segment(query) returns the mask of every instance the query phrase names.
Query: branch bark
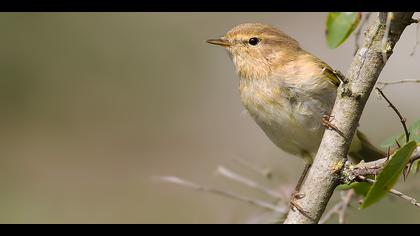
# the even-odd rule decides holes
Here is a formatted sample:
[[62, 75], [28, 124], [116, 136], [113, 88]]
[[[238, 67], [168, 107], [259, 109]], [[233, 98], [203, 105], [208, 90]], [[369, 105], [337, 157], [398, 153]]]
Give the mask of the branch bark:
[[[296, 202], [312, 217], [307, 217], [299, 211], [290, 210], [285, 221], [286, 224], [313, 224], [318, 223], [333, 193], [335, 188], [339, 183], [342, 171], [347, 158], [348, 153], [352, 138], [357, 128], [362, 112], [374, 86], [386, 62], [383, 58], [385, 52], [387, 60], [391, 55], [394, 47], [406, 27], [412, 23], [412, 17], [415, 12], [396, 12], [390, 15], [394, 16], [387, 27], [387, 19], [388, 13], [379, 13], [376, 18], [374, 23], [368, 29], [362, 48], [360, 48], [354, 58], [347, 75], [348, 83], [342, 83], [339, 87], [335, 104], [331, 116], [335, 117], [334, 124], [345, 136], [342, 136], [334, 130], [326, 130], [313, 164], [311, 169], [308, 174], [307, 178], [300, 191], [305, 197]], [[389, 32], [385, 30], [389, 28]]]
[[[385, 158], [369, 162], [362, 162], [355, 165], [350, 164], [345, 166], [345, 167], [342, 172], [342, 182], [347, 183], [355, 182], [354, 181], [354, 180], [361, 176], [376, 175], [380, 173], [387, 163], [389, 157], [386, 158]], [[420, 147], [417, 147], [415, 151], [413, 153], [411, 157], [409, 162], [408, 167], [416, 161], [420, 160]]]

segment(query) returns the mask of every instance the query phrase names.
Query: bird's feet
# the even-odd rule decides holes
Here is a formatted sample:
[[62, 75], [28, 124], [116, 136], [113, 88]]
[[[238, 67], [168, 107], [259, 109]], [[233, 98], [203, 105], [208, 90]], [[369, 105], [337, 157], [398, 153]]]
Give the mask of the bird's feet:
[[334, 116], [328, 115], [323, 115], [322, 118], [322, 124], [328, 129], [336, 131], [337, 133], [343, 137], [344, 137], [344, 133], [337, 128], [333, 123], [332, 125], [332, 122], [334, 118]]
[[312, 218], [308, 215], [310, 214], [302, 208], [297, 202], [297, 200], [303, 199], [305, 196], [304, 194], [297, 191], [296, 191], [292, 193], [290, 203], [291, 208], [293, 211], [298, 210], [300, 213], [309, 218]]

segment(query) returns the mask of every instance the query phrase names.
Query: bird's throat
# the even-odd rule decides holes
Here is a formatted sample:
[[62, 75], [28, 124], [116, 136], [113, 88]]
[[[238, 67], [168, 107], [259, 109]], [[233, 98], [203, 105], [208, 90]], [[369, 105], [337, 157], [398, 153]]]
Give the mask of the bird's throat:
[[247, 79], [245, 80], [255, 79], [259, 80], [262, 79], [266, 79], [270, 77], [271, 73], [270, 64], [268, 61], [262, 60], [245, 60], [239, 57], [234, 57], [233, 59], [234, 65], [235, 63], [236, 70], [241, 79]]

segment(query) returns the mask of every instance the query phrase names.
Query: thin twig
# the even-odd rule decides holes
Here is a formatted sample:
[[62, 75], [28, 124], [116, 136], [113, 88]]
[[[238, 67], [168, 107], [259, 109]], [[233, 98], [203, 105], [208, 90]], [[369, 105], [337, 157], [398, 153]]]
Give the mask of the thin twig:
[[342, 193], [342, 199], [343, 205], [339, 212], [338, 213], [339, 220], [339, 224], [345, 224], [346, 222], [346, 216], [347, 210], [350, 205], [352, 199], [354, 195], [354, 191], [352, 190], [350, 190], [345, 193]]
[[352, 198], [353, 200], [354, 195], [354, 191], [353, 190], [349, 190], [345, 192], [341, 192], [341, 201], [339, 202], [335, 205], [323, 216], [319, 222], [319, 224], [324, 224], [329, 220], [335, 215], [338, 215], [338, 218], [339, 224], [345, 224], [345, 218], [347, 210], [350, 205]]
[[401, 148], [401, 146], [397, 139], [395, 139], [396, 145], [399, 147], [397, 148]]
[[324, 216], [320, 219], [319, 224], [324, 224], [331, 219], [334, 215], [338, 214], [339, 210], [343, 207], [343, 202], [341, 201], [335, 205], [327, 212], [326, 212]]
[[388, 48], [387, 41], [388, 43], [388, 38], [390, 31], [391, 21], [393, 18], [394, 17], [393, 12], [388, 12], [387, 15], [385, 28], [385, 32], [384, 36], [382, 40], [382, 55], [384, 63], [386, 63], [388, 59], [388, 55], [387, 54], [389, 49]]
[[410, 24], [415, 24], [413, 23], [418, 24], [420, 22], [420, 18], [418, 19], [411, 19]]
[[[406, 195], [397, 190], [393, 189], [390, 189], [389, 192], [394, 195], [400, 197], [400, 198], [409, 202], [413, 205], [420, 208], [420, 203], [418, 203], [416, 199], [412, 197]], [[362, 181], [373, 185], [374, 183], [375, 185], [376, 181], [363, 176], [359, 176], [358, 178]]]
[[230, 170], [223, 166], [219, 166], [216, 171], [216, 173], [224, 177], [237, 182], [246, 186], [254, 189], [258, 191], [276, 199], [282, 200], [286, 200], [287, 199], [283, 194], [279, 193], [259, 184], [252, 180], [238, 174]]
[[276, 206], [276, 205], [263, 201], [251, 199], [241, 196], [237, 194], [218, 189], [213, 188], [200, 185], [180, 178], [173, 176], [161, 176], [163, 177], [158, 177], [158, 179], [165, 182], [174, 184], [193, 189], [197, 191], [210, 193], [240, 201], [269, 210], [270, 210], [283, 214], [287, 214], [288, 208]]
[[232, 160], [241, 165], [247, 169], [260, 175], [270, 180], [273, 178], [273, 172], [269, 169], [263, 169], [254, 165], [248, 161], [242, 158], [233, 158]]
[[407, 166], [405, 166], [402, 173], [404, 183], [407, 179], [409, 174], [409, 168], [408, 170]]
[[355, 49], [354, 54], [355, 56], [360, 47], [360, 41], [359, 43], [361, 33], [365, 25], [368, 21], [370, 17], [372, 12], [366, 12], [363, 19], [362, 20], [359, 27], [358, 28], [354, 35], [355, 35]]
[[420, 79], [403, 79], [405, 80], [400, 80], [385, 82], [378, 82], [379, 85], [382, 85], [382, 88], [380, 89], [384, 89], [386, 86], [391, 85], [407, 83], [420, 83]]
[[[410, 56], [414, 56], [414, 55], [416, 51], [417, 46], [420, 44], [420, 33], [419, 35], [420, 24], [418, 24], [417, 23], [416, 30], [416, 41], [413, 48], [411, 54], [410, 52]], [[418, 23], [418, 19], [417, 22]]]
[[407, 144], [409, 142], [410, 134], [407, 127], [406, 122], [407, 121], [406, 118], [403, 117], [399, 111], [391, 102], [385, 95], [381, 89], [377, 87], [376, 88], [376, 89], [384, 99], [388, 102], [389, 106], [393, 109], [400, 119], [400, 121], [403, 126], [406, 138], [406, 139]]

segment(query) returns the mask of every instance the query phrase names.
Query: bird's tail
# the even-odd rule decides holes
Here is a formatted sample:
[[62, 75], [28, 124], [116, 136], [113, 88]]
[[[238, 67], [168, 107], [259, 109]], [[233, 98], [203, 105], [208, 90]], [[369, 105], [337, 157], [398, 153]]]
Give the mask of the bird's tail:
[[386, 157], [386, 153], [381, 150], [372, 144], [367, 138], [361, 131], [357, 130], [352, 142], [349, 153], [349, 155], [354, 161], [359, 162], [363, 160], [367, 162], [377, 160]]

